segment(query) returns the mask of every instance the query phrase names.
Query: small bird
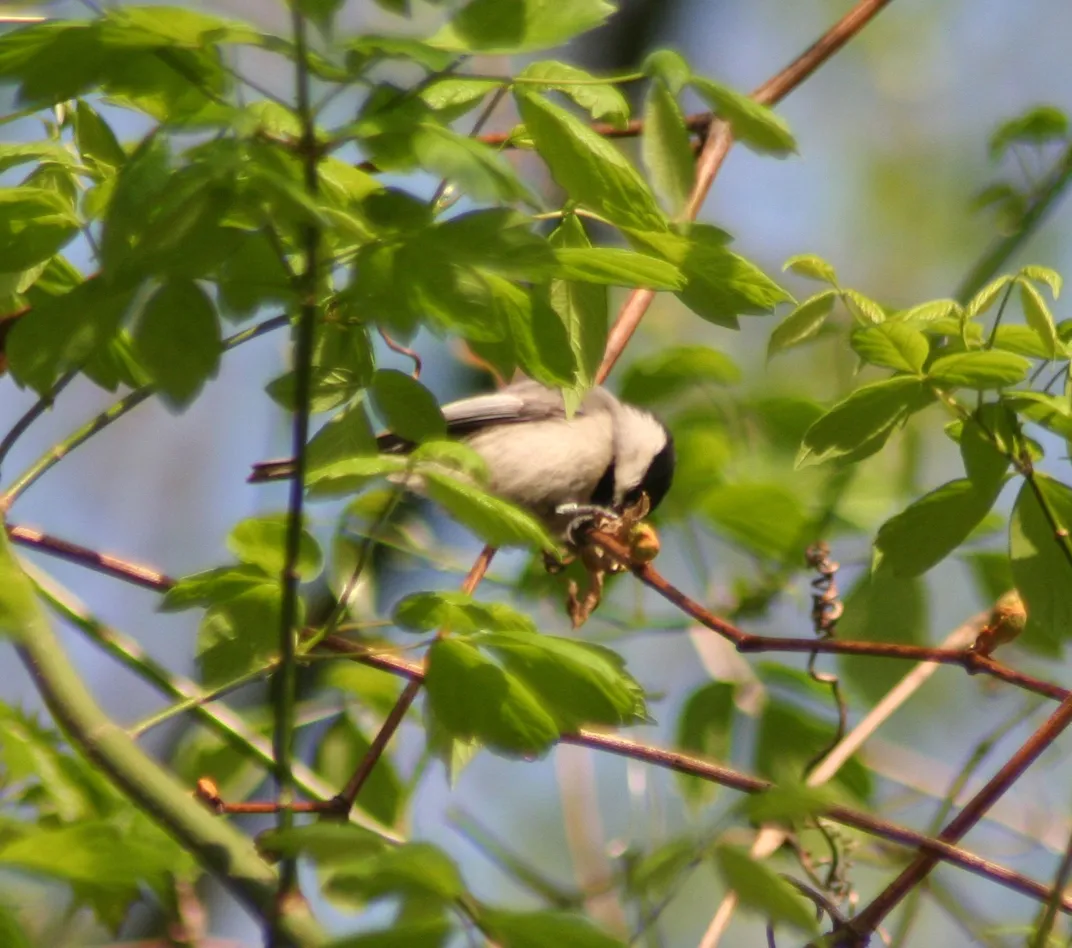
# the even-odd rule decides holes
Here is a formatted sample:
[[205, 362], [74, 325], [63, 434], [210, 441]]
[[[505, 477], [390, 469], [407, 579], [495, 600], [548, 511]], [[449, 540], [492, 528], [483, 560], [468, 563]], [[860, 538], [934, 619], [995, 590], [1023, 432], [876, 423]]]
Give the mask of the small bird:
[[[675, 464], [673, 441], [668, 429], [648, 411], [623, 402], [600, 386], [589, 391], [572, 417], [567, 417], [561, 391], [524, 379], [495, 393], [475, 396], [450, 403], [442, 407], [449, 435], [470, 445], [483, 459], [489, 471], [489, 491], [532, 512], [556, 535], [574, 544], [573, 530], [593, 516], [620, 516], [647, 497], [647, 510], [654, 510], [671, 486]], [[289, 477], [293, 466], [290, 460], [264, 462], [254, 466], [251, 483]], [[386, 453], [406, 453], [415, 445], [388, 432], [378, 437], [379, 450]]]

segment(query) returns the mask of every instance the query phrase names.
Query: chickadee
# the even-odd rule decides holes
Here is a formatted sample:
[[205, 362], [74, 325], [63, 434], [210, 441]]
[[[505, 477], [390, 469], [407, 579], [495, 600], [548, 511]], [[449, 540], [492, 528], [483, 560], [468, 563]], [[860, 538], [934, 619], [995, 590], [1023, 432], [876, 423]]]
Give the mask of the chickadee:
[[[449, 435], [467, 443], [483, 458], [489, 471], [489, 491], [532, 512], [554, 532], [572, 542], [572, 527], [592, 513], [621, 514], [647, 494], [649, 509], [657, 507], [671, 485], [675, 464], [673, 441], [666, 427], [647, 411], [620, 401], [601, 386], [590, 390], [573, 416], [567, 418], [561, 391], [527, 380], [514, 383], [498, 392], [455, 401], [442, 407]], [[249, 481], [256, 482], [289, 477], [293, 462], [286, 460], [256, 464]], [[377, 439], [381, 452], [404, 453], [415, 446], [388, 432]]]

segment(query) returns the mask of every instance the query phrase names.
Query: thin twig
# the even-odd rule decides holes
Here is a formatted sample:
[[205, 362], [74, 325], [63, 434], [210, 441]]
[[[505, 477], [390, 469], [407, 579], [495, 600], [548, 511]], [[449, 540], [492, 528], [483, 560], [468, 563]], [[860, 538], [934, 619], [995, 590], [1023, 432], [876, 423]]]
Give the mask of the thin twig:
[[[1064, 700], [1048, 719], [1000, 769], [996, 775], [968, 802], [942, 832], [939, 837], [943, 842], [956, 843], [982, 818], [991, 807], [1072, 722], [1072, 697]], [[938, 861], [933, 850], [923, 850], [873, 902], [852, 919], [850, 925], [838, 932], [831, 948], [848, 948], [864, 944], [867, 938], [902, 899], [931, 872]]]
[[1041, 919], [1030, 943], [1030, 948], [1047, 948], [1050, 934], [1053, 929], [1059, 909], [1059, 903], [1072, 875], [1072, 835], [1070, 835], [1066, 849], [1054, 879], [1051, 896], [1046, 905]]
[[71, 382], [77, 373], [73, 371], [68, 373], [58, 380], [47, 395], [40, 396], [35, 402], [18, 420], [0, 442], [0, 472], [7, 456], [18, 440], [32, 425], [41, 416], [53, 406], [55, 399], [64, 388]]
[[422, 368], [422, 360], [415, 350], [402, 345], [392, 338], [382, 327], [377, 324], [377, 329], [380, 336], [389, 349], [397, 353], [405, 356], [413, 360], [414, 366], [412, 375], [414, 379], [419, 379]]
[[[836, 24], [788, 66], [754, 91], [751, 97], [766, 106], [777, 103], [806, 79], [854, 36], [888, 4], [891, 0], [860, 0], [857, 4]], [[695, 181], [682, 215], [686, 221], [696, 218], [733, 143], [732, 135], [726, 122], [715, 122], [709, 128], [706, 141], [698, 160]], [[622, 353], [654, 299], [655, 293], [649, 290], [635, 290], [630, 294], [609, 334], [603, 361], [597, 374], [597, 383], [604, 381]]]

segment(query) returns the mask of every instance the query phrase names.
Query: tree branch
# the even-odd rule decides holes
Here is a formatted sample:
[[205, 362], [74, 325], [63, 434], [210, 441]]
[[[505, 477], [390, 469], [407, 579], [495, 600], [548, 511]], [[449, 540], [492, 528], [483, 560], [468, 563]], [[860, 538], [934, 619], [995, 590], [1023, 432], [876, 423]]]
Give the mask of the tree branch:
[[[854, 36], [888, 4], [891, 0], [858, 0], [855, 6], [836, 24], [787, 67], [752, 92], [752, 98], [765, 105], [774, 105], [796, 88]], [[698, 161], [695, 181], [682, 215], [685, 220], [695, 220], [733, 143], [732, 133], [726, 123], [719, 121], [711, 125]], [[597, 373], [597, 382], [604, 382], [639, 325], [655, 297], [655, 292], [648, 290], [634, 290], [629, 296], [609, 334], [603, 361]]]

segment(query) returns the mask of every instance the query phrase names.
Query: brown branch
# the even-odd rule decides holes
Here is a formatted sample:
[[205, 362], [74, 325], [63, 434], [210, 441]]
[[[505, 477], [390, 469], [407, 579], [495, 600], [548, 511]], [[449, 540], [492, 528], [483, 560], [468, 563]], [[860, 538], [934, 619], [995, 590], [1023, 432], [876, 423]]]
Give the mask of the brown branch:
[[176, 580], [153, 569], [61, 539], [30, 527], [8, 524], [6, 528], [8, 537], [13, 542], [78, 564], [85, 567], [158, 592], [166, 592], [175, 585]]
[[[333, 802], [335, 814], [343, 818], [347, 818], [363, 787], [420, 690], [424, 678], [423, 673], [419, 677], [410, 674], [410, 680], [392, 708], [349, 781]], [[471, 594], [483, 578], [496, 552], [495, 547], [485, 546], [462, 584], [462, 592]], [[339, 639], [330, 635], [324, 642], [330, 646]]]
[[[752, 98], [765, 105], [775, 104], [796, 88], [854, 36], [888, 4], [891, 0], [860, 0], [847, 14], [787, 67], [752, 92]], [[732, 133], [726, 123], [719, 121], [710, 126], [705, 144], [698, 160], [695, 181], [682, 215], [685, 220], [695, 220], [733, 143]], [[640, 289], [630, 294], [609, 334], [603, 361], [597, 373], [597, 382], [603, 382], [624, 350], [656, 296], [653, 291]]]
[[[945, 839], [929, 837], [922, 833], [844, 806], [832, 805], [821, 814], [830, 820], [900, 845], [922, 848], [937, 861], [946, 861], [1042, 902], [1051, 898], [1052, 892], [1043, 884], [960, 848]], [[692, 776], [749, 794], [761, 793], [773, 788], [773, 783], [691, 755], [655, 747], [623, 737], [583, 729], [573, 734], [561, 734], [560, 741], [607, 752]], [[331, 636], [322, 643], [333, 651], [349, 654], [359, 662], [418, 681], [423, 680], [424, 672], [420, 665], [393, 656], [369, 654], [365, 647], [337, 636]], [[1061, 898], [1062, 911], [1072, 914], [1072, 898]]]
[[732, 642], [740, 653], [776, 652], [857, 655], [960, 666], [970, 674], [983, 673], [1051, 699], [1063, 701], [1072, 695], [1069, 690], [1010, 668], [991, 658], [968, 649], [953, 649], [880, 642], [764, 636], [746, 632], [730, 622], [715, 615], [711, 611], [676, 588], [650, 564], [635, 564], [624, 546], [604, 533], [589, 533], [589, 539], [627, 566], [635, 576], [696, 621]]
[[[938, 836], [943, 842], [956, 843], [984, 817], [986, 813], [1072, 722], [1072, 698], [1064, 700], [1050, 717], [1001, 768], [998, 772], [961, 810]], [[919, 854], [873, 902], [851, 920], [849, 925], [838, 933], [831, 948], [852, 948], [865, 944], [869, 935], [909, 892], [927, 876], [938, 862], [933, 850], [925, 850]]]

